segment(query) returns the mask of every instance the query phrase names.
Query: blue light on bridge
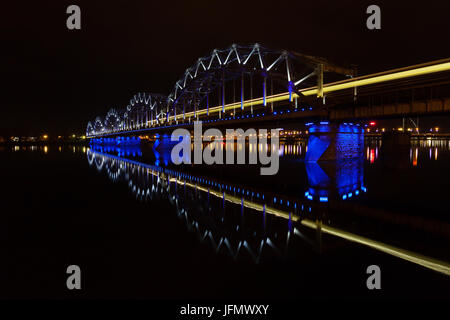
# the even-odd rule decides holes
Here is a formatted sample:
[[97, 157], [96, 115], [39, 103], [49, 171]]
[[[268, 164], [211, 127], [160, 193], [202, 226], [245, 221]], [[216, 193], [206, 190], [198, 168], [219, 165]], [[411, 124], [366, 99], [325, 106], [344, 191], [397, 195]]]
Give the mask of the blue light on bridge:
[[110, 138], [107, 137], [103, 138], [94, 138], [90, 140], [90, 144], [93, 145], [118, 146], [124, 146], [139, 145], [141, 141], [139, 137], [120, 137]]
[[359, 159], [354, 159], [352, 160], [345, 160], [330, 162], [305, 162], [306, 170], [308, 178], [309, 188], [305, 193], [305, 197], [309, 199], [311, 197], [320, 201], [321, 202], [325, 202], [325, 197], [328, 201], [331, 199], [340, 199], [345, 200], [350, 198], [354, 195], [356, 196], [360, 194], [359, 190], [363, 190], [363, 160]]
[[292, 101], [292, 95], [294, 87], [294, 83], [291, 81], [288, 82], [289, 97], [289, 101]]
[[309, 131], [308, 149], [307, 151], [305, 160], [309, 162], [313, 161], [328, 160], [340, 160], [358, 158], [363, 158], [364, 138], [364, 131], [361, 127], [351, 124], [332, 124], [327, 121], [322, 121], [317, 124], [311, 123], [306, 123], [307, 126], [310, 126]]

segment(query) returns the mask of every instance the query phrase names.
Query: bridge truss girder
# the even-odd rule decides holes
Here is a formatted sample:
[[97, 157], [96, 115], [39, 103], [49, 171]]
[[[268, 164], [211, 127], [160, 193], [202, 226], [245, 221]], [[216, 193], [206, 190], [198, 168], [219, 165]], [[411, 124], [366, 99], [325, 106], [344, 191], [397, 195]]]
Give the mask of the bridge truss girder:
[[[336, 66], [324, 59], [282, 50], [272, 50], [256, 44], [251, 46], [243, 46], [233, 45], [229, 48], [221, 50], [215, 49], [207, 56], [198, 59], [196, 63], [185, 71], [184, 75], [176, 82], [172, 92], [169, 96], [167, 112], [174, 115], [180, 112], [195, 112], [202, 102], [206, 101], [205, 109], [210, 108], [209, 97], [216, 89], [221, 90], [221, 104], [225, 106], [225, 85], [231, 81], [240, 80], [240, 101], [244, 101], [244, 80], [250, 79], [250, 83], [255, 76], [263, 80], [263, 97], [267, 95], [267, 80], [281, 85], [284, 91], [288, 91], [292, 94], [309, 85], [323, 87], [323, 72], [329, 72], [352, 77], [355, 73], [353, 69]], [[320, 89], [317, 97], [323, 97], [323, 93]], [[251, 84], [249, 90], [253, 89]]]

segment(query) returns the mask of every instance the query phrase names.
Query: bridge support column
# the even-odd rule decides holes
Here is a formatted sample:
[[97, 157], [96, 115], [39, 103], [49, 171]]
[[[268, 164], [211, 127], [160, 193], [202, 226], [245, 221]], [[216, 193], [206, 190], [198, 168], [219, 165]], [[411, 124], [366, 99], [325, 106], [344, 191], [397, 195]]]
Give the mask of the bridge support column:
[[334, 161], [359, 158], [363, 157], [364, 145], [364, 129], [358, 125], [347, 123], [337, 123], [321, 122], [316, 124], [311, 124], [309, 128], [309, 132], [308, 149], [306, 154], [305, 161], [309, 162], [326, 161]]

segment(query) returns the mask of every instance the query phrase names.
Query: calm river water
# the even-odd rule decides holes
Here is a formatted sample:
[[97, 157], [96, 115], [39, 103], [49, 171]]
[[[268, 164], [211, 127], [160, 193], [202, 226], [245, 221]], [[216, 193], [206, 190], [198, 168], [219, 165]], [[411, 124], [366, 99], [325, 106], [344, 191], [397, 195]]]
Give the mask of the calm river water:
[[[450, 140], [425, 140], [413, 141], [409, 152], [395, 158], [384, 156], [378, 140], [367, 140], [363, 159], [338, 163], [311, 164], [303, 161], [307, 146], [305, 141], [294, 141], [280, 146], [280, 170], [276, 176], [261, 176], [257, 165], [172, 165], [166, 151], [155, 152], [148, 146], [121, 149], [95, 146], [0, 146], [2, 209], [0, 231], [2, 253], [0, 296], [8, 298], [155, 298], [188, 299], [240, 298], [285, 300], [316, 297], [450, 297], [450, 213], [448, 204], [450, 187]], [[79, 265], [82, 271], [82, 290], [77, 293], [66, 289], [66, 267], [73, 264]], [[381, 270], [382, 291], [368, 290], [366, 268], [377, 264]]]

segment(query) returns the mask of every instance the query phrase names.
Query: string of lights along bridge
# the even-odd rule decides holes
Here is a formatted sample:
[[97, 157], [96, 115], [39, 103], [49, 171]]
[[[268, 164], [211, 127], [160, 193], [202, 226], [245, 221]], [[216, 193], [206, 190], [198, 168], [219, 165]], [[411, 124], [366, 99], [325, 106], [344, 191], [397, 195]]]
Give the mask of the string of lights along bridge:
[[[137, 93], [125, 108], [111, 108], [104, 117], [98, 117], [87, 125], [86, 138], [96, 138], [134, 133], [138, 135], [142, 132], [180, 126], [187, 126], [198, 120], [204, 123], [231, 121], [245, 121], [252, 118], [280, 120], [284, 118], [303, 117], [318, 117], [322, 120], [328, 121], [331, 114], [339, 118], [338, 105], [344, 103], [355, 109], [364, 107], [354, 103], [361, 95], [361, 90], [367, 88], [371, 93], [384, 90], [388, 86], [403, 86], [418, 83], [424, 87], [442, 80], [442, 73], [447, 81], [450, 68], [450, 58], [364, 76], [357, 76], [356, 68], [338, 66], [324, 59], [289, 51], [273, 50], [256, 44], [252, 46], [241, 46], [235, 45], [223, 50], [213, 50], [210, 55], [198, 59], [196, 63], [187, 69], [183, 75], [175, 84], [171, 93], [167, 95], [148, 93]], [[441, 107], [444, 111], [450, 111], [450, 103], [444, 102]], [[325, 78], [333, 81], [324, 83]]]

